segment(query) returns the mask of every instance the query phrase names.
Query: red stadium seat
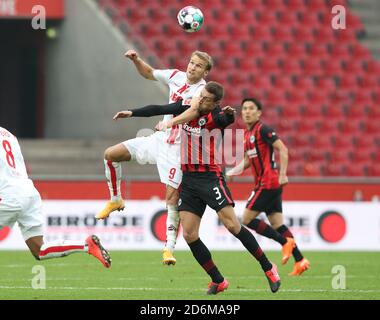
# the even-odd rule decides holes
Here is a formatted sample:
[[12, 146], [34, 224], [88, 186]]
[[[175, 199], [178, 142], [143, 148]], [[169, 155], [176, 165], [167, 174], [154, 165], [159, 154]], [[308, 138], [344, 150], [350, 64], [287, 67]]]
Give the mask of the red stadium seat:
[[327, 159], [326, 152], [325, 154], [324, 150], [315, 149], [311, 149], [308, 155], [308, 160], [312, 162], [321, 161], [325, 161]]
[[316, 80], [316, 86], [319, 90], [323, 92], [324, 91], [330, 92], [331, 90], [335, 90], [336, 88], [336, 83], [333, 77], [318, 77]]
[[335, 137], [335, 145], [334, 143], [335, 148], [340, 150], [344, 149], [346, 150], [350, 150], [354, 148], [354, 144], [353, 137], [349, 135], [339, 135]]
[[303, 113], [303, 117], [307, 118], [308, 119], [312, 119], [315, 121], [322, 120], [324, 116], [322, 107], [317, 103], [314, 102], [313, 104], [309, 104], [305, 106]]
[[292, 77], [287, 75], [283, 75], [285, 76], [276, 76], [274, 77], [274, 81], [273, 83], [275, 87], [276, 88], [283, 91], [287, 91], [292, 90], [294, 85], [293, 84]]
[[329, 43], [333, 43], [337, 40], [336, 39], [334, 35], [333, 30], [331, 27], [331, 25], [326, 26], [328, 27], [323, 26], [319, 26], [318, 28], [314, 30], [314, 38], [316, 42]]
[[343, 60], [348, 60], [351, 56], [352, 54], [348, 46], [344, 43], [345, 44], [338, 43], [334, 43], [331, 48], [331, 58], [334, 58], [342, 61]]
[[372, 119], [370, 118], [365, 122], [364, 131], [367, 134], [380, 134], [380, 123], [379, 119]]
[[313, 89], [314, 87], [314, 81], [312, 77], [300, 76], [295, 79], [295, 87], [299, 89], [300, 90], [309, 91]]
[[352, 74], [348, 73], [341, 77], [341, 78], [339, 82], [339, 87], [346, 90], [353, 91], [357, 90], [359, 85], [358, 83], [358, 79], [356, 75], [357, 74]]
[[375, 142], [372, 136], [357, 136], [355, 139], [355, 143], [358, 149], [369, 149], [374, 150], [376, 146]]
[[379, 86], [380, 84], [380, 74], [376, 76], [377, 75], [371, 75], [365, 74], [360, 78], [359, 83], [360, 87], [368, 89], [371, 88], [375, 88]]
[[322, 63], [322, 67], [326, 76], [339, 76], [343, 74], [343, 69], [342, 64], [340, 60], [332, 59], [328, 60], [327, 60]]
[[366, 47], [358, 43], [354, 43], [351, 47], [351, 52], [354, 58], [357, 59], [364, 59], [362, 60], [370, 59], [371, 57], [371, 52], [368, 47]]
[[279, 25], [273, 29], [273, 38], [275, 41], [284, 42], [291, 42], [294, 38], [292, 30], [292, 28], [285, 25]]
[[358, 149], [356, 151], [352, 153], [352, 163], [359, 164], [370, 164], [372, 160], [372, 154], [373, 154], [372, 150], [368, 149], [364, 150]]
[[362, 130], [362, 121], [358, 120], [350, 120], [343, 122], [341, 125], [341, 132], [345, 134], [352, 134], [350, 135], [359, 134]]
[[283, 92], [275, 91], [277, 90], [271, 90], [273, 91], [269, 91], [266, 98], [268, 104], [272, 106], [285, 106], [286, 104], [286, 100], [284, 95]]
[[278, 20], [280, 24], [284, 26], [288, 26], [295, 27], [299, 22], [297, 12], [293, 12], [289, 10], [289, 9], [285, 7], [285, 9], [276, 11], [278, 12]]
[[282, 61], [280, 65], [282, 70], [282, 73], [285, 74], [299, 75], [303, 74], [301, 64], [296, 60], [286, 59]]
[[370, 176], [374, 176], [379, 177], [380, 175], [380, 163], [374, 163], [368, 166], [368, 175]]
[[298, 123], [297, 119], [296, 119], [289, 117], [282, 117], [277, 126], [280, 133], [280, 134], [284, 134], [293, 133], [297, 132]]
[[305, 1], [303, 0], [288, 0], [284, 3], [291, 9], [293, 9], [290, 11], [297, 11], [305, 6]]
[[325, 134], [322, 130], [321, 133], [313, 138], [313, 145], [316, 149], [321, 150], [323, 149], [324, 150], [331, 148], [332, 146], [331, 136], [326, 133]]
[[279, 42], [272, 42], [265, 45], [264, 49], [267, 55], [274, 56], [280, 57], [279, 56], [285, 55], [286, 51], [285, 50], [283, 43]]
[[329, 121], [334, 121], [339, 120], [345, 118], [345, 115], [344, 108], [338, 105], [329, 105], [325, 110], [325, 114], [328, 122]]
[[246, 41], [250, 41], [253, 40], [253, 33], [249, 24], [248, 25], [240, 24], [235, 24], [231, 26], [230, 27], [230, 35], [234, 41], [242, 40]]
[[254, 76], [251, 81], [252, 85], [256, 88], [267, 89], [271, 89], [272, 87], [272, 83], [270, 77], [264, 76]]
[[291, 103], [292, 104], [303, 105], [307, 105], [308, 101], [307, 97], [307, 93], [303, 91], [301, 91], [297, 89], [293, 89], [293, 90], [288, 92], [287, 95], [287, 101]]
[[317, 134], [318, 130], [317, 126], [317, 122], [314, 118], [304, 117], [299, 121], [298, 126], [298, 130], [303, 134], [311, 135], [314, 136]]
[[325, 175], [328, 176], [339, 176], [344, 175], [346, 169], [346, 165], [342, 164], [330, 163], [325, 167]]
[[308, 59], [304, 61], [302, 61], [302, 64], [305, 76], [319, 76], [323, 75], [323, 70], [322, 70], [320, 61], [316, 59]]
[[278, 60], [275, 58], [267, 57], [269, 58], [263, 59], [261, 60], [259, 66], [259, 67], [264, 74], [278, 73], [280, 69]]
[[288, 51], [289, 56], [294, 57], [303, 57], [307, 55], [307, 48], [305, 44], [296, 42], [293, 42], [289, 44], [287, 48], [287, 53]]
[[362, 163], [351, 163], [346, 166], [346, 173], [348, 176], [357, 177], [366, 176], [367, 174], [367, 165]]
[[310, 42], [310, 43], [314, 41], [314, 35], [312, 30], [301, 26], [302, 27], [296, 27], [294, 30], [294, 34], [296, 41], [301, 42]]
[[[241, 10], [236, 10], [236, 16], [237, 22], [244, 24], [248, 24], [250, 25], [255, 18], [256, 20], [255, 14], [253, 10], [248, 10], [245, 9]], [[258, 0], [260, 1], [262, 0]]]
[[347, 116], [349, 121], [357, 119], [360, 120], [365, 121], [367, 117], [367, 111], [365, 107], [361, 105], [353, 105], [347, 109]]
[[339, 131], [340, 126], [340, 122], [338, 122], [333, 119], [331, 120], [327, 117], [325, 117], [325, 120], [321, 122], [319, 127], [319, 131], [324, 133], [325, 134], [337, 134]]

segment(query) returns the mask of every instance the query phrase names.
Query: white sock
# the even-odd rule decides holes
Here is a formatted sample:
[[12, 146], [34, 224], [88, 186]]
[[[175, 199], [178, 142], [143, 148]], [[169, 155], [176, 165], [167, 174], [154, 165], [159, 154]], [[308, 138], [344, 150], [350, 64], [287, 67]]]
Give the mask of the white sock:
[[105, 170], [105, 174], [107, 179], [107, 183], [109, 188], [110, 193], [111, 201], [116, 201], [121, 199], [121, 190], [120, 185], [121, 187], [122, 170], [121, 163], [117, 162], [114, 162], [107, 160], [104, 159]]
[[82, 252], [88, 252], [88, 247], [86, 243], [82, 242], [66, 240], [59, 240], [53, 242], [47, 243], [42, 245], [40, 250], [39, 255], [40, 260], [63, 257], [69, 255], [73, 253]]
[[166, 223], [166, 242], [165, 249], [167, 249], [173, 252], [175, 247], [178, 231], [179, 221], [179, 217], [178, 206], [176, 205], [169, 205], [167, 206], [168, 212]]

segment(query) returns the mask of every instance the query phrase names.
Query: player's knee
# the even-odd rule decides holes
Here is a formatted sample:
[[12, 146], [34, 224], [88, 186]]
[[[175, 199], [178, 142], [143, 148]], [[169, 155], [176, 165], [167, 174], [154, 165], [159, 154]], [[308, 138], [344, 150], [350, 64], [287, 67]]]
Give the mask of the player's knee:
[[223, 222], [228, 231], [233, 234], [235, 235], [239, 233], [241, 227], [239, 223], [235, 223], [237, 222], [233, 220], [228, 220]]
[[104, 159], [108, 161], [114, 161], [114, 160], [112, 156], [112, 147], [108, 148], [107, 148], [104, 153]]
[[183, 236], [185, 240], [187, 243], [191, 243], [195, 241], [199, 238], [199, 236], [197, 232], [185, 231], [184, 229], [183, 234]]
[[249, 217], [243, 216], [242, 219], [242, 224], [246, 226], [253, 220]]

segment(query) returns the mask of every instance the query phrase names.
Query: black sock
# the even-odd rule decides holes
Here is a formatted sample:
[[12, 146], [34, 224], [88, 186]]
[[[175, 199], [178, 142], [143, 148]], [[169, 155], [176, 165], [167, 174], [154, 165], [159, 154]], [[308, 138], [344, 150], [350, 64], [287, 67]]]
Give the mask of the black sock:
[[257, 259], [261, 266], [264, 271], [264, 272], [268, 271], [272, 269], [272, 265], [266, 256], [257, 242], [254, 236], [243, 226], [241, 226], [241, 230], [240, 231], [235, 237], [239, 239], [246, 249]]
[[[280, 234], [287, 238], [294, 238], [293, 234], [291, 232], [286, 225], [281, 225], [277, 230]], [[293, 256], [296, 261], [297, 262], [302, 260], [303, 258], [303, 256], [297, 246], [295, 246], [293, 250]]]
[[200, 239], [188, 244], [196, 260], [209, 275], [214, 283], [220, 283], [224, 281], [223, 277], [216, 266], [215, 265], [212, 259], [210, 251], [208, 249]]
[[284, 237], [278, 232], [269, 225], [262, 220], [260, 219], [254, 219], [249, 223], [246, 226], [256, 231], [257, 233], [266, 237], [274, 240], [282, 245], [284, 245], [287, 241], [285, 237]]

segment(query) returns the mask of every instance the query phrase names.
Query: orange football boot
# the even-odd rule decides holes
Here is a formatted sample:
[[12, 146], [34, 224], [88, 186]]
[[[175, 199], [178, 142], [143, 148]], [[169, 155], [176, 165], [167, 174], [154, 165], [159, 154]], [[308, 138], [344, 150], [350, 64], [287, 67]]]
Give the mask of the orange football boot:
[[285, 265], [289, 259], [292, 255], [293, 250], [295, 246], [295, 242], [293, 238], [288, 237], [286, 238], [287, 242], [283, 245], [282, 250], [282, 265]]
[[310, 262], [305, 258], [302, 259], [302, 260], [295, 263], [293, 271], [290, 273], [289, 274], [289, 275], [294, 276], [300, 276], [302, 273], [310, 268]]

